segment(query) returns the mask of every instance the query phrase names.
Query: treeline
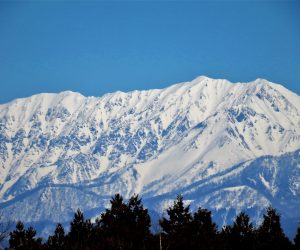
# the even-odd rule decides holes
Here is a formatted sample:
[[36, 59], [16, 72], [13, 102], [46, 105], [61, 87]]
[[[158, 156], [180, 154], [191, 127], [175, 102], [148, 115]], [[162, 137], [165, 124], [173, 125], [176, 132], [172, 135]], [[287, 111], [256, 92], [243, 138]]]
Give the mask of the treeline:
[[116, 249], [121, 250], [142, 250], [146, 249], [169, 250], [175, 249], [182, 250], [186, 249], [191, 250], [195, 249], [206, 250], [218, 249], [247, 250], [267, 250], [265, 249], [279, 250], [300, 249], [300, 228], [298, 228], [294, 242], [291, 242], [284, 233], [280, 221], [280, 216], [275, 209], [269, 207], [264, 215], [261, 225], [256, 228], [251, 222], [249, 216], [243, 212], [238, 215], [232, 225], [228, 225], [219, 230], [214, 222], [212, 221], [211, 212], [200, 207], [195, 213], [191, 213], [189, 206], [184, 205], [183, 198], [179, 195], [172, 206], [168, 208], [167, 213], [159, 222], [159, 231], [153, 234], [150, 230], [151, 222], [148, 210], [144, 208], [141, 200], [137, 195], [132, 197], [126, 202], [118, 193], [110, 201], [111, 207], [104, 212], [94, 223], [84, 217], [83, 213], [79, 209], [75, 214], [73, 219], [70, 224], [70, 229], [67, 234], [61, 224], [57, 224], [54, 233], [45, 240], [37, 237], [35, 229], [31, 227], [25, 229], [22, 222], [18, 222], [14, 231], [10, 232], [8, 249], [23, 250], [70, 250], [88, 250], [99, 249], [112, 250]]

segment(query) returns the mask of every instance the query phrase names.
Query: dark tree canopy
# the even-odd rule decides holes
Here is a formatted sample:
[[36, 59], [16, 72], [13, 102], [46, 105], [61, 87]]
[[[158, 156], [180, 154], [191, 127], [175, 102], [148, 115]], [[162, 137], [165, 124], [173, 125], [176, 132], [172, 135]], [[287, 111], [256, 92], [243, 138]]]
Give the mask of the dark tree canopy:
[[48, 237], [47, 246], [50, 249], [57, 250], [61, 250], [65, 249], [66, 246], [65, 241], [65, 232], [63, 227], [62, 224], [58, 223], [55, 230], [53, 235]]
[[74, 216], [74, 218], [70, 225], [70, 231], [67, 237], [67, 245], [68, 247], [72, 246], [72, 249], [77, 250], [87, 249], [88, 246], [90, 241], [90, 237], [92, 233], [92, 224], [89, 220], [85, 220], [84, 216], [80, 209], [78, 209]]
[[103, 228], [103, 232], [107, 237], [108, 241], [107, 244], [107, 248], [112, 249], [141, 249], [145, 248], [145, 242], [150, 235], [150, 217], [148, 213], [148, 210], [143, 207], [141, 200], [137, 195], [133, 196], [129, 199], [128, 203], [124, 203], [122, 195], [116, 194], [111, 201], [111, 208], [106, 210], [101, 216], [100, 220], [98, 221], [98, 225]]
[[246, 213], [242, 212], [238, 214], [232, 226], [226, 226], [222, 231], [221, 236], [223, 237], [223, 241], [227, 248], [231, 247], [231, 249], [237, 249], [235, 250], [242, 249], [246, 250], [248, 249], [250, 250], [254, 248], [254, 241], [255, 233], [253, 225], [250, 221], [249, 217]]
[[186, 250], [279, 250], [300, 249], [300, 228], [297, 229], [297, 233], [294, 240], [295, 244], [291, 243], [284, 233], [280, 223], [280, 216], [275, 209], [271, 207], [267, 208], [266, 212], [263, 216], [262, 222], [258, 228], [254, 227], [246, 213], [242, 212], [238, 214], [231, 225], [226, 225], [219, 231], [212, 219], [212, 215], [210, 211], [201, 207], [191, 214], [189, 205], [185, 205], [182, 196], [178, 195], [172, 206], [166, 210], [167, 214], [159, 222], [162, 230], [155, 234], [150, 231], [151, 222], [148, 210], [144, 207], [141, 198], [137, 195], [133, 195], [126, 202], [120, 194], [116, 194], [110, 201], [110, 208], [109, 206], [93, 224], [89, 219], [85, 219], [83, 212], [78, 208], [70, 224], [69, 230], [66, 234], [63, 225], [58, 223], [52, 235], [49, 236], [47, 241], [43, 242], [41, 238], [37, 238], [35, 229], [31, 227], [25, 228], [23, 222], [18, 222], [15, 229], [10, 234], [8, 249], [15, 250], [119, 250]]
[[282, 227], [281, 228], [280, 216], [274, 208], [270, 207], [268, 207], [266, 212], [267, 213], [263, 215], [263, 221], [257, 231], [257, 249], [272, 249], [276, 250], [285, 249], [289, 249], [291, 248], [291, 244], [290, 242], [284, 233]]
[[36, 231], [31, 227], [30, 227], [26, 230], [23, 223], [19, 221], [16, 225], [16, 229], [14, 231], [10, 233], [10, 237], [9, 241], [10, 249], [19, 250], [32, 250], [41, 249], [42, 247], [42, 243], [41, 245], [42, 239], [40, 238], [36, 238]]
[[188, 237], [190, 230], [190, 225], [192, 218], [189, 208], [189, 206], [184, 206], [183, 199], [182, 195], [178, 195], [176, 200], [173, 205], [167, 209], [168, 218], [164, 218], [159, 222], [166, 236], [168, 242], [167, 249], [188, 249], [189, 247]]
[[217, 236], [217, 228], [216, 224], [212, 221], [211, 212], [206, 209], [200, 208], [194, 213], [192, 220], [189, 232], [191, 236], [191, 248], [196, 249], [213, 249], [214, 246], [217, 245], [218, 241]]

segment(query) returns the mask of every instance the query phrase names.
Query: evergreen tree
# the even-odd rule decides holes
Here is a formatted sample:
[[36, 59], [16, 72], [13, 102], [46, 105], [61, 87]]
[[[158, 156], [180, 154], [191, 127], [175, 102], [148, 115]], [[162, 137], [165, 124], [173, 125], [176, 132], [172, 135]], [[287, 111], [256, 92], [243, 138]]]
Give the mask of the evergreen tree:
[[16, 230], [10, 233], [9, 245], [9, 249], [20, 250], [34, 250], [41, 249], [42, 247], [41, 240], [42, 242], [41, 238], [35, 238], [36, 234], [36, 231], [31, 227], [29, 227], [26, 231], [23, 223], [19, 221], [16, 225]]
[[111, 208], [106, 210], [106, 212], [101, 215], [101, 218], [98, 222], [98, 227], [102, 228], [104, 233], [106, 237], [106, 249], [145, 249], [145, 242], [150, 234], [150, 218], [148, 214], [148, 210], [143, 207], [141, 200], [137, 195], [130, 198], [127, 204], [123, 202], [123, 197], [117, 193], [111, 200]]
[[294, 242], [294, 248], [298, 250], [300, 250], [300, 227], [298, 227], [297, 230], [296, 237], [295, 235]]
[[92, 225], [90, 221], [91, 220], [85, 220], [83, 213], [78, 209], [74, 216], [74, 218], [70, 225], [70, 231], [67, 237], [68, 243], [68, 249], [79, 250], [89, 249], [90, 236], [92, 231]]
[[128, 203], [128, 207], [130, 212], [131, 218], [130, 225], [131, 223], [130, 234], [132, 239], [133, 245], [133, 249], [138, 249], [136, 250], [144, 249], [146, 243], [145, 243], [148, 239], [150, 235], [150, 230], [151, 222], [150, 217], [148, 213], [148, 210], [144, 208], [141, 200], [138, 195], [134, 195], [129, 199]]
[[191, 234], [190, 236], [189, 231], [191, 224], [192, 217], [189, 210], [189, 206], [185, 207], [184, 205], [182, 196], [178, 195], [176, 200], [173, 205], [173, 206], [168, 208], [167, 213], [169, 218], [163, 218], [160, 222], [161, 227], [166, 234], [167, 241], [166, 246], [167, 249], [190, 249], [191, 240]]
[[[255, 231], [248, 215], [243, 212], [238, 215], [232, 225], [225, 226], [220, 233], [218, 233], [216, 224], [212, 221], [211, 212], [206, 209], [200, 208], [191, 216], [189, 206], [185, 206], [181, 195], [178, 195], [172, 206], [167, 209], [168, 218], [163, 217], [159, 222], [163, 232], [152, 236], [150, 229], [151, 222], [148, 212], [144, 207], [141, 200], [138, 195], [132, 196], [126, 204], [121, 195], [117, 194], [110, 201], [111, 207], [104, 212], [94, 225], [90, 221], [85, 219], [83, 213], [78, 209], [70, 225], [70, 231], [66, 236], [62, 224], [57, 224], [56, 228], [53, 235], [49, 236], [47, 243], [43, 247], [41, 238], [36, 238], [36, 231], [31, 227], [25, 229], [22, 222], [18, 222], [14, 231], [10, 233], [9, 245], [9, 249], [20, 250], [39, 250], [44, 249], [63, 250], [67, 249], [76, 250], [91, 250], [95, 249], [99, 250], [103, 249], [110, 250], [120, 249], [127, 250], [149, 250], [156, 249], [183, 250], [187, 249], [192, 250], [211, 250], [215, 249], [222, 250], [235, 250], [239, 249], [246, 250], [260, 250], [264, 249], [281, 250], [286, 250], [293, 249], [291, 243], [282, 230], [280, 222], [280, 216], [275, 209], [269, 207], [263, 217], [263, 222]], [[300, 228], [298, 227], [294, 242], [295, 242], [294, 249], [300, 249]]]
[[194, 214], [193, 217], [190, 229], [189, 228], [190, 234], [192, 237], [191, 243], [193, 249], [215, 249], [215, 248], [217, 244], [217, 228], [216, 224], [212, 221], [211, 212], [206, 209], [199, 208]]
[[100, 223], [100, 227], [104, 230], [106, 238], [106, 249], [125, 249], [126, 243], [126, 237], [128, 234], [128, 226], [127, 222], [129, 210], [125, 203], [123, 202], [123, 198], [120, 194], [116, 194], [111, 200], [111, 208], [106, 210], [101, 216]]
[[231, 249], [230, 250], [232, 249], [232, 236], [231, 238], [232, 232], [232, 226], [228, 225], [227, 225], [225, 226], [224, 226], [219, 234], [219, 248], [216, 249], [220, 249], [225, 250]]
[[91, 249], [95, 249], [99, 250], [104, 249], [109, 249], [107, 246], [107, 236], [104, 229], [103, 229], [101, 225], [100, 218], [99, 219], [98, 217], [93, 225], [91, 233], [90, 240]]
[[26, 238], [26, 232], [23, 223], [19, 221], [16, 225], [16, 230], [10, 233], [10, 237], [9, 241], [10, 249], [17, 249], [15, 250], [21, 249], [25, 246]]
[[54, 235], [48, 237], [47, 246], [49, 249], [56, 250], [62, 250], [66, 249], [65, 242], [65, 232], [63, 227], [62, 224], [58, 223], [54, 232]]
[[253, 249], [254, 233], [253, 225], [250, 221], [249, 217], [246, 213], [242, 212], [236, 217], [236, 218], [231, 229], [231, 241], [232, 248], [237, 250], [240, 249], [249, 250]]
[[259, 249], [271, 249], [276, 250], [287, 249], [291, 249], [291, 243], [287, 237], [285, 235], [281, 226], [280, 220], [280, 216], [274, 208], [268, 206], [266, 214], [263, 215], [263, 221], [259, 228], [258, 227], [257, 236], [257, 244], [256, 248]]

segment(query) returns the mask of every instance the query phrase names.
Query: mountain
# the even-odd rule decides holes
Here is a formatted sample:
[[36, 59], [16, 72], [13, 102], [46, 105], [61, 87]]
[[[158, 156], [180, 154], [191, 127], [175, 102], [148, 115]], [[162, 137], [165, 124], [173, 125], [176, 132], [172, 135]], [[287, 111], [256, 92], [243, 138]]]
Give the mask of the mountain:
[[267, 205], [271, 204], [280, 211], [287, 233], [294, 234], [294, 229], [300, 219], [300, 97], [281, 86], [260, 78], [250, 83], [231, 83], [226, 80], [217, 80], [201, 76], [192, 81], [173, 85], [167, 88], [146, 91], [118, 92], [98, 97], [85, 97], [78, 93], [68, 91], [57, 94], [39, 94], [0, 105], [0, 207], [7, 218], [11, 220], [20, 220], [43, 227], [45, 235], [54, 222], [70, 222], [74, 212], [79, 206], [89, 218], [99, 215], [114, 194], [119, 193], [126, 197], [138, 192], [154, 217], [161, 215], [178, 193], [182, 194], [193, 209], [200, 205], [213, 211], [214, 217], [220, 226], [224, 223], [229, 223], [236, 214], [242, 210], [248, 212], [257, 223]]

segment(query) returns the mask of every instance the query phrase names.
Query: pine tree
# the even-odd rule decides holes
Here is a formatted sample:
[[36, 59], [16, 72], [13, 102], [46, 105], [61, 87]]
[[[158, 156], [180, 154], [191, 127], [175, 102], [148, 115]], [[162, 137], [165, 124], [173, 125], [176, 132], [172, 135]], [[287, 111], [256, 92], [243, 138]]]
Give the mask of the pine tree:
[[169, 218], [164, 218], [159, 222], [162, 228], [166, 235], [167, 241], [167, 245], [166, 243], [168, 249], [189, 249], [191, 235], [189, 235], [189, 231], [191, 224], [192, 217], [189, 210], [189, 206], [185, 207], [183, 201], [183, 197], [179, 194], [174, 202], [173, 206], [168, 208], [167, 213]]
[[253, 249], [254, 232], [253, 225], [250, 221], [249, 217], [246, 213], [242, 212], [236, 217], [236, 218], [231, 229], [231, 244], [234, 250], [235, 249], [242, 249], [246, 250], [249, 249], [249, 250]]
[[101, 227], [105, 233], [106, 241], [106, 249], [125, 249], [126, 243], [126, 235], [128, 235], [128, 226], [127, 221], [129, 213], [129, 210], [127, 206], [123, 201], [123, 197], [119, 194], [116, 194], [110, 201], [111, 205], [111, 209], [106, 209], [105, 213], [102, 214], [99, 222]]
[[9, 245], [9, 249], [20, 250], [36, 250], [41, 248], [42, 246], [41, 242], [41, 238], [35, 238], [36, 234], [35, 228], [29, 227], [26, 231], [23, 223], [19, 221], [16, 225], [16, 230], [10, 233]]
[[280, 216], [274, 208], [268, 206], [266, 214], [263, 215], [263, 221], [257, 231], [257, 244], [256, 248], [259, 249], [270, 249], [277, 250], [284, 249], [291, 249], [291, 243], [287, 237], [285, 235], [281, 226], [280, 220]]
[[91, 220], [85, 220], [84, 216], [80, 209], [78, 209], [74, 216], [73, 220], [70, 224], [70, 231], [68, 235], [67, 234], [68, 245], [68, 249], [78, 250], [82, 250], [90, 248], [89, 247], [90, 236], [92, 231], [92, 225], [90, 221]]
[[24, 225], [20, 220], [16, 225], [16, 230], [10, 233], [10, 237], [9, 241], [10, 249], [20, 250], [25, 246], [26, 238], [26, 232], [24, 226]]
[[232, 226], [230, 225], [225, 225], [222, 229], [218, 236], [219, 236], [219, 244], [217, 249], [227, 250], [230, 249], [230, 250], [233, 249], [232, 244]]
[[150, 217], [148, 213], [148, 210], [143, 207], [141, 200], [137, 195], [130, 198], [127, 204], [123, 201], [123, 197], [117, 193], [111, 200], [111, 208], [106, 210], [101, 216], [100, 220], [98, 220], [98, 228], [102, 228], [103, 231], [106, 237], [106, 249], [145, 249], [145, 242], [150, 234]]
[[133, 249], [138, 249], [136, 250], [144, 249], [145, 247], [145, 243], [149, 237], [150, 235], [150, 230], [151, 222], [150, 217], [148, 213], [148, 210], [144, 208], [141, 200], [138, 195], [134, 195], [129, 199], [128, 203], [128, 207], [130, 212], [131, 218], [130, 222], [131, 226], [130, 229], [130, 233], [132, 240]]
[[214, 249], [217, 243], [217, 228], [216, 224], [212, 221], [211, 212], [206, 209], [198, 208], [197, 212], [194, 213], [190, 229], [190, 234], [193, 237], [191, 241], [192, 247], [194, 249]]
[[54, 232], [54, 235], [48, 237], [47, 246], [49, 249], [56, 250], [61, 250], [66, 249], [65, 242], [65, 232], [63, 226], [59, 223], [58, 223]]

